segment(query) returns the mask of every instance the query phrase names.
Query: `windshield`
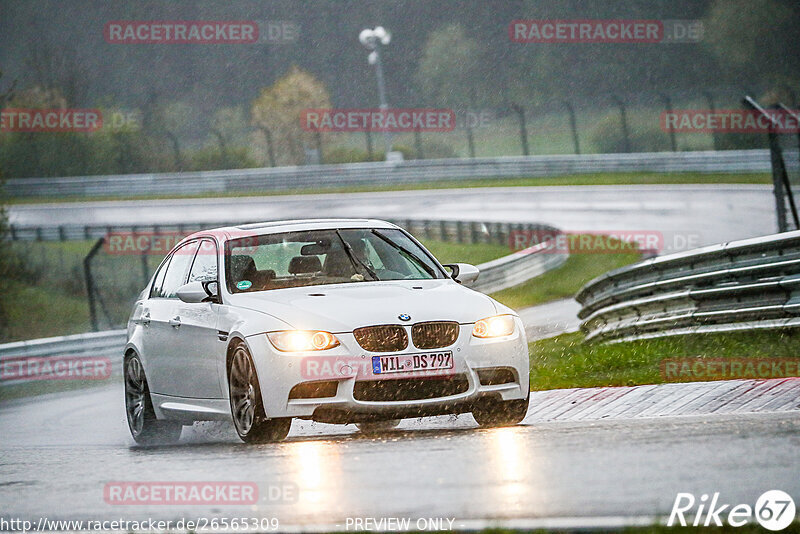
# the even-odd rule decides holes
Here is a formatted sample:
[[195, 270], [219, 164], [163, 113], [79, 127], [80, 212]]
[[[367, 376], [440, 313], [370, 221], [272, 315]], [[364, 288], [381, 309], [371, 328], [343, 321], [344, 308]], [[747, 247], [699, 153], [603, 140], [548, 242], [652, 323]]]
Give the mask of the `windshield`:
[[391, 229], [327, 229], [310, 231], [270, 234], [229, 241], [226, 248], [225, 266], [228, 289], [231, 293], [260, 291], [303, 286], [395, 280], [432, 279], [446, 277], [429, 253], [401, 230]]

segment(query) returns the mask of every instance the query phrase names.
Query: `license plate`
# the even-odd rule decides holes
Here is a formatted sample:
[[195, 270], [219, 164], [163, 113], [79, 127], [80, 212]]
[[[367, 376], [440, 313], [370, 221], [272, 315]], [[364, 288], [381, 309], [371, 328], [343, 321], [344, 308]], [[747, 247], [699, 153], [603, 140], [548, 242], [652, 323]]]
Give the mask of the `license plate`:
[[372, 356], [372, 364], [373, 374], [382, 374], [423, 371], [434, 371], [453, 368], [453, 356], [451, 351], [404, 355]]

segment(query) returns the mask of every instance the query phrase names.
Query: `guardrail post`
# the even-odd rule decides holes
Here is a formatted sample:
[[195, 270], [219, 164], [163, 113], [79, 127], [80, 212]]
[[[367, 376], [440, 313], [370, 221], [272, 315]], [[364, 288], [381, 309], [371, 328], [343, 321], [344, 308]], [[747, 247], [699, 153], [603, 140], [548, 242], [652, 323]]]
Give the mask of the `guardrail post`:
[[463, 233], [463, 222], [461, 221], [457, 221], [456, 224], [456, 234], [457, 242], [462, 243], [464, 242]]
[[66, 240], [65, 232], [64, 227], [60, 225], [59, 227], [58, 225], [58, 230], [59, 240], [63, 242], [64, 241]]
[[36, 227], [36, 241], [43, 241], [42, 227]]
[[10, 225], [9, 226], [9, 230], [10, 236], [12, 241], [16, 241], [17, 239], [16, 229], [14, 225], [12, 224]]
[[441, 241], [445, 242], [449, 240], [448, 239], [446, 224], [446, 221], [440, 219], [439, 223], [439, 227], [440, 237]]

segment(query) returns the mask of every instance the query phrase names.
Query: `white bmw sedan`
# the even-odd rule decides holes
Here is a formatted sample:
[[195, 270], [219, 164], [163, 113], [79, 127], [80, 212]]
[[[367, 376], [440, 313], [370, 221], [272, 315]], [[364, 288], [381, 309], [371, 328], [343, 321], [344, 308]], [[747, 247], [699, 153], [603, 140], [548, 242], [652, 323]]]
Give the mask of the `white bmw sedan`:
[[128, 324], [128, 338], [124, 353], [126, 417], [134, 440], [144, 444], [178, 439], [182, 426], [200, 420], [232, 420], [241, 440], [250, 443], [284, 439], [294, 417], [336, 424], [356, 423], [365, 433], [394, 427], [402, 418], [471, 412], [481, 426], [518, 424], [526, 414], [529, 395], [529, 362], [525, 331], [516, 313], [485, 295], [465, 287], [479, 276], [477, 268], [466, 264], [442, 265], [404, 229], [379, 220], [309, 220], [262, 223], [204, 231], [185, 238], [167, 255], [136, 302]]

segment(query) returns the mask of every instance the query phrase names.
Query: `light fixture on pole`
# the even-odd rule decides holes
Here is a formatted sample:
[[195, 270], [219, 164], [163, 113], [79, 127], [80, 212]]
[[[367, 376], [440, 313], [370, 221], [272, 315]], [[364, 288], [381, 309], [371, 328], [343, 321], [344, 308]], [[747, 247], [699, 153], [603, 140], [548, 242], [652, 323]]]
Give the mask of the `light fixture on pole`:
[[[380, 109], [385, 112], [388, 110], [388, 104], [386, 98], [384, 77], [381, 56], [381, 46], [385, 46], [389, 44], [391, 40], [391, 33], [387, 31], [381, 26], [378, 26], [373, 29], [365, 29], [360, 32], [359, 36], [359, 40], [365, 47], [371, 51], [367, 58], [370, 65], [375, 65], [380, 105]], [[385, 154], [387, 160], [392, 149], [391, 134], [387, 131], [383, 131]]]

